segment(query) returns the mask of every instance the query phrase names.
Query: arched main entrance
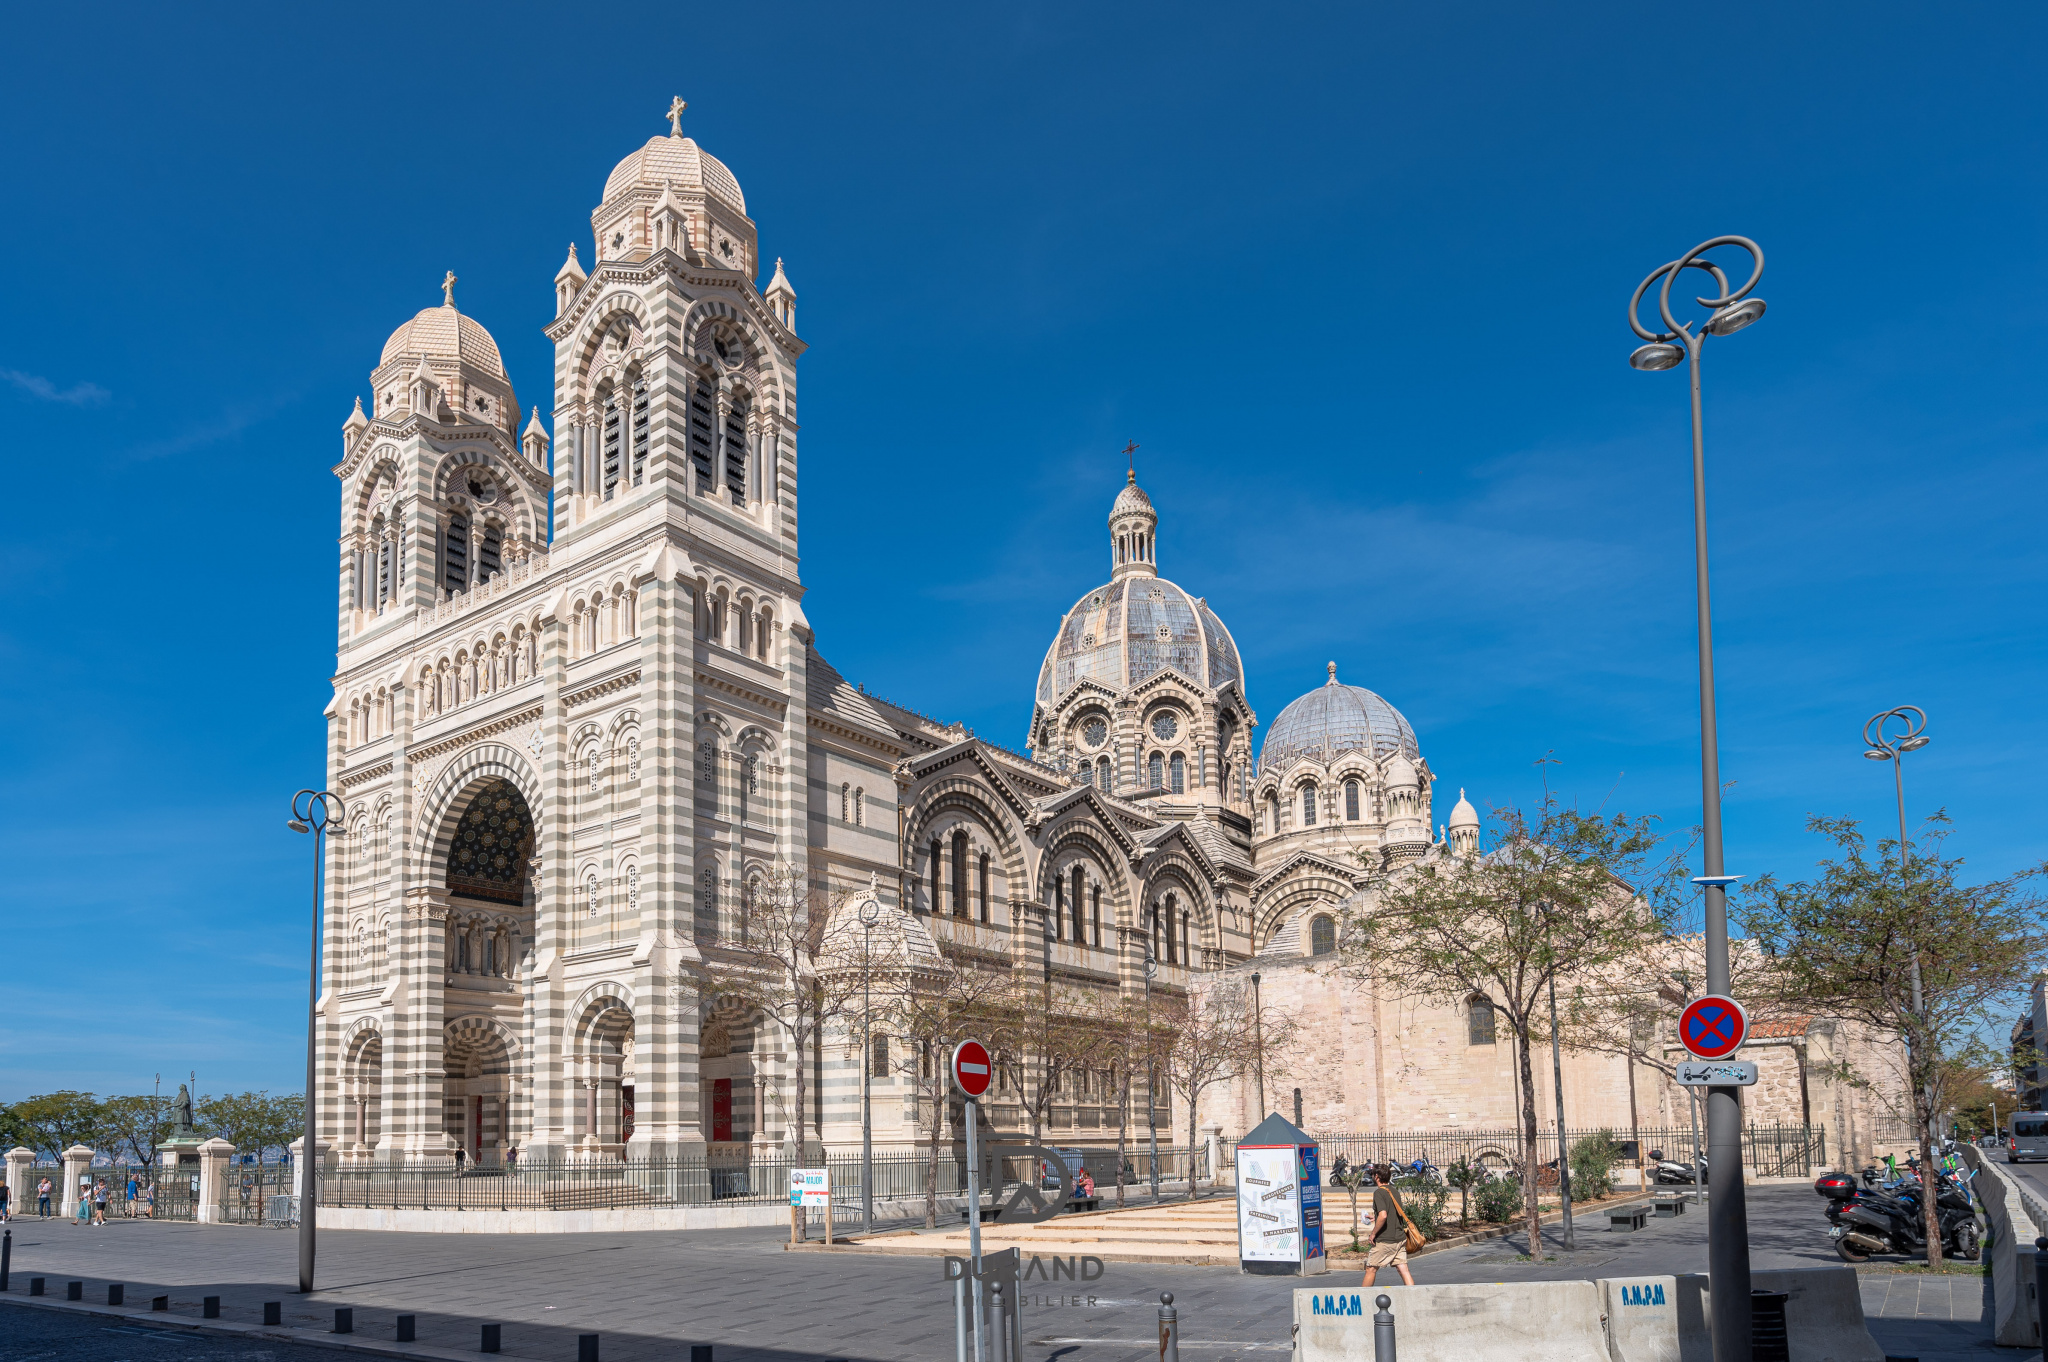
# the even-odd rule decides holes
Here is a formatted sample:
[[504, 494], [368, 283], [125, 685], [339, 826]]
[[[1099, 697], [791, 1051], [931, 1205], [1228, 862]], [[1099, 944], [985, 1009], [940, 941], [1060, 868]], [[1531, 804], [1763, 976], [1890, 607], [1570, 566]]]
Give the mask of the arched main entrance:
[[501, 1163], [509, 1149], [523, 1143], [524, 1129], [514, 1071], [523, 1000], [520, 967], [533, 936], [535, 903], [532, 879], [535, 827], [531, 809], [519, 789], [508, 779], [495, 775], [475, 783], [457, 804], [461, 811], [446, 846], [443, 889], [445, 894], [441, 1131], [473, 1166]]

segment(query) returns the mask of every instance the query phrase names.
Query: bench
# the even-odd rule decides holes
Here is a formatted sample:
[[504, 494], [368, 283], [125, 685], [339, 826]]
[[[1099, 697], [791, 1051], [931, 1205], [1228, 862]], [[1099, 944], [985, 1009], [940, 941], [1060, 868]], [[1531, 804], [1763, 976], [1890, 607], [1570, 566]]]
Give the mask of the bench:
[[1687, 1200], [1683, 1197], [1656, 1198], [1653, 1202], [1656, 1215], [1661, 1218], [1675, 1217], [1684, 1214]]
[[1101, 1202], [1099, 1196], [1085, 1196], [1077, 1195], [1069, 1199], [1067, 1207], [1070, 1212], [1086, 1212], [1098, 1210]]
[[[980, 1218], [983, 1222], [998, 1220], [1003, 1209], [1000, 1205], [982, 1206]], [[970, 1211], [964, 1208], [961, 1212], [961, 1220], [963, 1224], [970, 1223]]]
[[1632, 1206], [1613, 1210], [1609, 1214], [1610, 1232], [1635, 1232], [1644, 1228], [1650, 1213], [1648, 1208], [1641, 1206]]

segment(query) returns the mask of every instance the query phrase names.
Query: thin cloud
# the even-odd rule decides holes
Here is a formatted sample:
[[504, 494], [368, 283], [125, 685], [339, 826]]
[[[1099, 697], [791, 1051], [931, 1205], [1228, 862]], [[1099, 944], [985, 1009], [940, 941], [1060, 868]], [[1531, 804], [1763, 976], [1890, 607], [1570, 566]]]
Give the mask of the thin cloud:
[[9, 369], [0, 369], [0, 377], [21, 390], [39, 399], [77, 406], [102, 405], [112, 397], [109, 391], [89, 382], [81, 382], [67, 389], [59, 389], [53, 381], [42, 376]]
[[214, 419], [175, 436], [139, 445], [127, 452], [126, 459], [133, 461], [147, 461], [180, 453], [232, 437], [270, 417], [297, 399], [295, 393], [280, 395], [262, 403], [230, 407]]

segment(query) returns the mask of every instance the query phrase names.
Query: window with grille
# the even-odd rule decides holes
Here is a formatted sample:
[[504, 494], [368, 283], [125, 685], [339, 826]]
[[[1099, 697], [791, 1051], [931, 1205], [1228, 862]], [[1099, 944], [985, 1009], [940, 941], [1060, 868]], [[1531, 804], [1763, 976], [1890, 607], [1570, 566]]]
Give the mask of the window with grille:
[[881, 1033], [871, 1037], [869, 1048], [869, 1073], [871, 1078], [886, 1078], [890, 1077], [889, 1056], [889, 1038]]
[[954, 916], [964, 918], [968, 916], [967, 891], [967, 839], [964, 832], [956, 832], [953, 839], [952, 894], [952, 907]]
[[1072, 871], [1071, 907], [1072, 938], [1076, 944], [1081, 944], [1085, 941], [1083, 912], [1084, 908], [1084, 872], [1080, 866], [1075, 866]]
[[606, 396], [603, 412], [602, 457], [602, 494], [604, 499], [612, 499], [620, 478], [621, 466], [621, 415], [615, 393]]
[[1474, 994], [1468, 1001], [1468, 1045], [1491, 1045], [1496, 1043], [1496, 1024], [1495, 1011], [1489, 999], [1482, 995]]
[[1303, 787], [1302, 796], [1303, 826], [1314, 826], [1317, 821], [1316, 798], [1316, 788], [1312, 785]]
[[1100, 948], [1102, 943], [1100, 904], [1101, 890], [1097, 886], [1091, 890], [1090, 918], [1092, 947]]
[[443, 569], [444, 573], [443, 584], [446, 589], [453, 592], [466, 590], [469, 579], [469, 519], [465, 516], [456, 513], [450, 517], [444, 538]]
[[1164, 788], [1164, 760], [1160, 753], [1155, 752], [1149, 757], [1148, 766], [1149, 788], [1156, 790]]
[[379, 545], [377, 553], [377, 583], [376, 587], [377, 607], [381, 609], [392, 597], [392, 556], [390, 543], [382, 537], [380, 525], [379, 530]]
[[1345, 815], [1347, 820], [1356, 821], [1360, 816], [1359, 787], [1357, 781], [1346, 781], [1345, 786]]
[[694, 387], [690, 401], [689, 445], [694, 477], [694, 490], [699, 494], [711, 494], [715, 485], [714, 452], [715, 446], [716, 402], [715, 389], [712, 384], [700, 380]]
[[851, 784], [843, 783], [840, 791], [841, 815], [842, 822], [851, 822]]
[[635, 487], [643, 485], [649, 448], [649, 403], [647, 383], [642, 379], [636, 383], [633, 393], [633, 417], [631, 483]]
[[748, 465], [747, 404], [735, 400], [728, 409], [725, 430], [725, 476], [727, 492], [733, 505], [744, 508], [748, 501]]
[[597, 876], [593, 873], [587, 878], [586, 885], [587, 915], [594, 918], [598, 914], [599, 894], [599, 884]]
[[856, 789], [854, 793], [853, 812], [853, 819], [855, 826], [864, 826], [864, 789]]
[[1181, 793], [1185, 792], [1186, 762], [1183, 754], [1175, 753], [1170, 761], [1170, 787], [1172, 792]]
[[1336, 948], [1336, 929], [1334, 919], [1328, 915], [1318, 915], [1311, 921], [1311, 954], [1320, 955], [1333, 953]]
[[598, 749], [592, 747], [586, 751], [584, 759], [588, 775], [588, 789], [593, 795], [599, 791], [600, 781], [600, 755]]
[[638, 876], [637, 865], [630, 865], [627, 870], [627, 900], [629, 911], [637, 911], [638, 903]]

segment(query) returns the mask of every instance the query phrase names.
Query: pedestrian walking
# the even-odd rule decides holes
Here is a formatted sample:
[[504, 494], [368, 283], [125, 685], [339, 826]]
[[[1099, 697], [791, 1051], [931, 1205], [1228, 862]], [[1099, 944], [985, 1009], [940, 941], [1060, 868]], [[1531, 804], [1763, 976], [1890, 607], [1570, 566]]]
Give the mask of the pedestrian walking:
[[461, 1145], [457, 1145], [454, 1150], [454, 1163], [457, 1176], [461, 1175], [465, 1158], [465, 1150]]
[[142, 1185], [141, 1214], [143, 1218], [153, 1219], [153, 1212], [156, 1193], [156, 1185], [153, 1181], [145, 1180]]
[[74, 1223], [82, 1225], [89, 1223], [91, 1210], [91, 1187], [89, 1175], [80, 1176], [76, 1194], [76, 1208], [74, 1218]]
[[11, 1217], [10, 1196], [11, 1188], [5, 1183], [0, 1181], [0, 1223], [6, 1223]]
[[104, 1227], [106, 1223], [106, 1215], [109, 1197], [109, 1188], [103, 1176], [94, 1185], [92, 1195], [93, 1210], [92, 1223], [95, 1227]]
[[139, 1196], [139, 1177], [132, 1169], [127, 1177], [124, 1213], [128, 1218], [134, 1218], [136, 1214], [136, 1206]]
[[1386, 1164], [1376, 1164], [1371, 1171], [1374, 1183], [1371, 1231], [1362, 1286], [1371, 1288], [1381, 1267], [1397, 1268], [1404, 1284], [1412, 1287], [1415, 1283], [1408, 1266], [1409, 1223], [1407, 1216], [1390, 1184], [1391, 1170]]
[[38, 1208], [40, 1217], [47, 1219], [51, 1213], [51, 1204], [52, 1184], [50, 1179], [46, 1176], [40, 1179], [38, 1186]]

